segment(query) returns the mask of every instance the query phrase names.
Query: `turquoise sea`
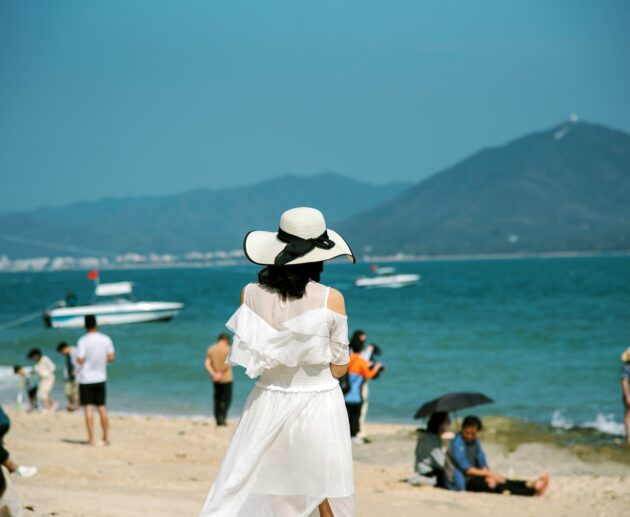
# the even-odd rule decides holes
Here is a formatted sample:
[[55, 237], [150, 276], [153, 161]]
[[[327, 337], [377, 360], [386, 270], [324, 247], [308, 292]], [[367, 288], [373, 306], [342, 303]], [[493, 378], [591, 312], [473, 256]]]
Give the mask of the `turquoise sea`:
[[[449, 391], [480, 391], [495, 399], [495, 404], [478, 408], [476, 413], [507, 416], [560, 427], [585, 426], [610, 434], [622, 433], [619, 353], [630, 344], [630, 257], [417, 262], [395, 264], [399, 272], [418, 272], [423, 278], [415, 288], [363, 290], [353, 287], [353, 279], [369, 272], [369, 264], [328, 264], [322, 280], [345, 293], [351, 329], [362, 328], [383, 350], [384, 374], [371, 383], [369, 417], [375, 420], [409, 422], [420, 403]], [[241, 286], [255, 279], [257, 268], [249, 265], [208, 269], [134, 270], [103, 271], [102, 282], [129, 280], [135, 282], [137, 299], [180, 301], [187, 305], [179, 317], [170, 322], [104, 328], [114, 341], [118, 359], [110, 368], [109, 399], [111, 409], [120, 412], [211, 416], [211, 384], [203, 367], [204, 352], [237, 306]], [[62, 297], [70, 286], [84, 303], [91, 299], [91, 286], [84, 271], [0, 274], [0, 324], [32, 312]], [[62, 358], [54, 350], [60, 339], [75, 343], [81, 332], [46, 329], [39, 319], [0, 332], [0, 397], [4, 403], [14, 403], [18, 384], [10, 366], [27, 363], [24, 355], [32, 347], [40, 347], [56, 361], [61, 375]], [[253, 383], [237, 370], [232, 416], [237, 415]], [[55, 386], [56, 400], [63, 401], [61, 376]]]

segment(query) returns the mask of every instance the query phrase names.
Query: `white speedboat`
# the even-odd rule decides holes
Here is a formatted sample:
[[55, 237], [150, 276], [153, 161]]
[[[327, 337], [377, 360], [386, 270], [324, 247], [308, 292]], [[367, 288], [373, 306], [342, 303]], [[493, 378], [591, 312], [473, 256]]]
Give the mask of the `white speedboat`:
[[391, 267], [373, 267], [372, 270], [375, 274], [375, 276], [358, 278], [355, 282], [355, 287], [366, 288], [398, 288], [412, 286], [419, 282], [421, 276], [417, 274], [397, 274], [395, 268]]
[[58, 302], [54, 307], [45, 311], [43, 315], [45, 324], [53, 328], [79, 328], [84, 326], [84, 316], [89, 315], [94, 315], [99, 326], [149, 322], [158, 321], [167, 321], [175, 317], [183, 307], [182, 303], [155, 301], [135, 301], [133, 294], [133, 282], [119, 282], [106, 284], [97, 284], [95, 290], [96, 301], [92, 305], [78, 306], [69, 306], [63, 301]]

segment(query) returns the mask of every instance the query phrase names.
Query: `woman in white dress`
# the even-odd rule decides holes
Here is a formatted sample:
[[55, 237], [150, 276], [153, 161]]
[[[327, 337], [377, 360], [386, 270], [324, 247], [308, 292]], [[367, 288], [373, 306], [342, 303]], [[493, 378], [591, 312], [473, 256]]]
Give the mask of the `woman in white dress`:
[[319, 283], [324, 261], [344, 255], [355, 261], [351, 249], [341, 236], [327, 228], [322, 214], [313, 208], [296, 208], [282, 214], [278, 232], [252, 231], [246, 236], [244, 246], [246, 256], [254, 263], [267, 266], [258, 274], [258, 282], [243, 287], [240, 306], [226, 324], [234, 333], [234, 340], [228, 363], [245, 367], [247, 375], [258, 380], [246, 402], [241, 417], [218, 474], [200, 516], [251, 517], [349, 517], [354, 515], [354, 492], [350, 435], [344, 400], [337, 378], [345, 374], [348, 362], [348, 329], [343, 297], [339, 292]]

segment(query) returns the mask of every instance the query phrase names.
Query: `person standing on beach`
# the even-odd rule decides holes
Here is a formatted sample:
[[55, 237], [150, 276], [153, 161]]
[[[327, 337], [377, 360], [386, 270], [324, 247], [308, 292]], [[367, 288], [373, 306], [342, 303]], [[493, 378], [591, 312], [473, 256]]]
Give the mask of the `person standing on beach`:
[[51, 397], [51, 393], [55, 382], [55, 371], [56, 367], [54, 363], [50, 358], [43, 354], [39, 348], [34, 348], [29, 351], [27, 358], [35, 362], [33, 369], [39, 379], [37, 394], [37, 398], [42, 404], [44, 412], [50, 412], [54, 411], [58, 408], [59, 404], [53, 401]]
[[64, 373], [65, 393], [67, 400], [67, 404], [66, 409], [69, 411], [75, 411], [79, 406], [79, 388], [77, 376], [79, 368], [77, 361], [77, 355], [78, 351], [76, 347], [72, 346], [65, 342], [61, 342], [57, 347], [57, 351], [64, 356]]
[[235, 333], [229, 359], [230, 364], [244, 367], [249, 378], [259, 378], [247, 400], [222, 464], [201, 512], [200, 517], [269, 516], [284, 516], [354, 517], [355, 513], [352, 450], [342, 392], [337, 379], [345, 374], [348, 362], [348, 330], [343, 295], [320, 282], [324, 261], [347, 255], [354, 263], [352, 251], [341, 236], [326, 227], [323, 215], [318, 210], [302, 207], [283, 212], [278, 231], [254, 231], [247, 234], [244, 244], [245, 255], [251, 261], [262, 266], [256, 283], [249, 283], [242, 289], [239, 307], [225, 325]]
[[86, 334], [79, 339], [77, 349], [77, 362], [80, 366], [79, 377], [79, 393], [80, 403], [84, 408], [88, 439], [88, 445], [95, 445], [93, 424], [94, 416], [94, 406], [98, 411], [103, 434], [103, 441], [105, 445], [109, 445], [109, 424], [106, 406], [106, 396], [107, 364], [115, 360], [115, 350], [111, 339], [106, 335], [98, 332], [95, 315], [86, 315], [85, 320]]
[[22, 379], [22, 384], [19, 394], [18, 392], [17, 402], [18, 410], [22, 407], [23, 393], [26, 392], [29, 400], [29, 406], [28, 413], [36, 410], [38, 406], [37, 401], [37, 394], [38, 388], [36, 375], [32, 367], [26, 367], [19, 365], [14, 365], [14, 373]]
[[376, 376], [383, 366], [378, 362], [371, 365], [362, 355], [364, 342], [359, 339], [350, 342], [350, 348], [352, 352], [349, 359], [348, 371], [348, 377], [349, 389], [344, 396], [348, 417], [352, 441], [356, 443], [367, 443], [367, 439], [360, 437], [361, 427], [360, 423], [362, 408], [364, 402], [363, 393], [363, 387], [368, 381]]
[[[369, 390], [367, 382], [363, 382], [361, 389], [361, 394], [362, 400], [361, 411], [359, 421], [359, 427], [360, 429], [356, 436], [365, 442], [369, 442], [370, 441], [365, 430], [365, 423], [367, 418]], [[357, 347], [361, 348], [361, 356], [369, 363], [371, 357], [372, 349], [368, 346], [367, 348], [365, 345], [367, 341], [367, 334], [362, 330], [359, 329], [354, 331], [350, 340], [350, 349], [352, 350]]]
[[217, 337], [217, 342], [209, 347], [206, 354], [205, 363], [205, 367], [213, 382], [214, 392], [214, 412], [217, 426], [227, 426], [227, 414], [231, 403], [233, 379], [232, 368], [226, 362], [230, 353], [230, 337], [227, 333], [222, 333]]
[[490, 470], [485, 454], [481, 446], [478, 436], [483, 427], [481, 420], [477, 417], [472, 415], [464, 418], [460, 431], [452, 440], [448, 449], [445, 473], [446, 473], [446, 487], [451, 490], [460, 491], [484, 492], [525, 496], [544, 495], [549, 483], [549, 476], [546, 471], [535, 481], [510, 480]]
[[630, 346], [622, 353], [621, 358], [624, 364], [622, 365], [621, 374], [622, 398], [625, 410], [624, 417], [624, 425], [625, 427], [627, 444], [630, 445]]

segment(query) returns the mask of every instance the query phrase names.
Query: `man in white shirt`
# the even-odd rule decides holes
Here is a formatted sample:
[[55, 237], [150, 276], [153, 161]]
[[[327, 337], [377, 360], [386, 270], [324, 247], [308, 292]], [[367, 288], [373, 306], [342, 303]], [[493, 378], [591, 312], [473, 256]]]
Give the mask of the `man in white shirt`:
[[85, 326], [87, 333], [79, 339], [77, 346], [77, 362], [81, 367], [79, 373], [80, 404], [84, 406], [89, 445], [96, 445], [93, 429], [93, 414], [94, 406], [97, 407], [103, 432], [103, 442], [109, 446], [109, 423], [106, 408], [106, 394], [107, 364], [115, 360], [115, 350], [111, 339], [97, 330], [96, 317], [88, 314], [85, 318]]

